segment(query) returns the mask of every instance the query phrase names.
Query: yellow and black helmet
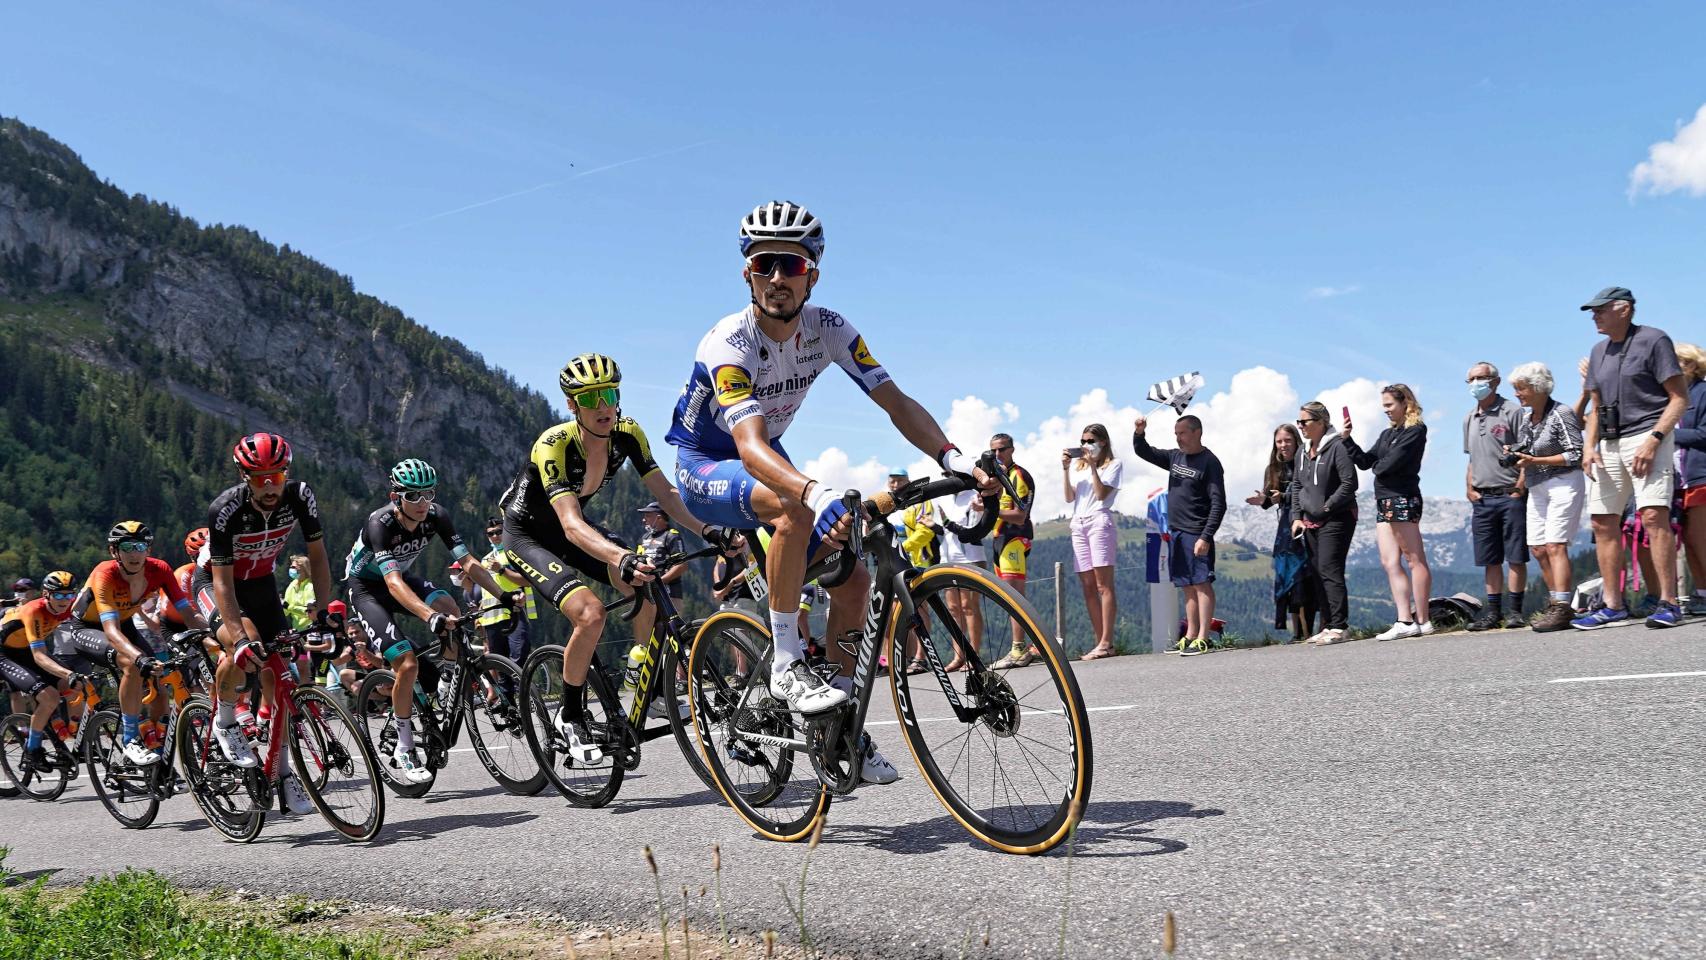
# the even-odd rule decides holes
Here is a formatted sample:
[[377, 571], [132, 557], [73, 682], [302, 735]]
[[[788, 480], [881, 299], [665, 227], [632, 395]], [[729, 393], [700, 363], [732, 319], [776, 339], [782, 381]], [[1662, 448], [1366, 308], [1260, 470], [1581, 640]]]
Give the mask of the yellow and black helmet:
[[62, 593], [70, 591], [74, 588], [75, 583], [73, 575], [69, 571], [55, 570], [46, 575], [41, 582], [41, 588], [46, 593]]
[[595, 353], [584, 353], [570, 360], [560, 373], [559, 385], [566, 396], [592, 388], [620, 385], [621, 373], [617, 363], [605, 355]]
[[108, 546], [115, 546], [127, 542], [135, 542], [147, 544], [151, 544], [153, 537], [151, 529], [144, 523], [134, 520], [125, 520], [117, 523], [110, 529], [107, 538]]

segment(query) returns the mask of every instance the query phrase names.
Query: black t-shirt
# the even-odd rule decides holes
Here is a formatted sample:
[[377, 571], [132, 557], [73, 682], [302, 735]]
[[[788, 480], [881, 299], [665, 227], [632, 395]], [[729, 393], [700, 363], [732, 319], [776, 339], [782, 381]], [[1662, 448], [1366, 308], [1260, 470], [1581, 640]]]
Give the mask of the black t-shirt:
[[1224, 471], [1219, 459], [1206, 448], [1194, 454], [1186, 454], [1176, 449], [1161, 449], [1150, 446], [1144, 436], [1133, 434], [1134, 449], [1139, 457], [1169, 472], [1168, 495], [1168, 521], [1169, 529], [1213, 539], [1224, 516], [1226, 501]]

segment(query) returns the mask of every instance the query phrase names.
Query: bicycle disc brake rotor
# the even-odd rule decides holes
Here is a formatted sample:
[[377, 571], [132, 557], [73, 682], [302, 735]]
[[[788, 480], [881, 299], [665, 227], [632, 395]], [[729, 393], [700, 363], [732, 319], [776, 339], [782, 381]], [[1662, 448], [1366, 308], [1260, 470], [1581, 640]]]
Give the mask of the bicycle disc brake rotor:
[[1021, 721], [1021, 711], [1016, 695], [1007, 680], [993, 671], [983, 670], [967, 678], [967, 694], [977, 700], [979, 714], [994, 735], [1004, 738], [1011, 738], [1018, 733]]

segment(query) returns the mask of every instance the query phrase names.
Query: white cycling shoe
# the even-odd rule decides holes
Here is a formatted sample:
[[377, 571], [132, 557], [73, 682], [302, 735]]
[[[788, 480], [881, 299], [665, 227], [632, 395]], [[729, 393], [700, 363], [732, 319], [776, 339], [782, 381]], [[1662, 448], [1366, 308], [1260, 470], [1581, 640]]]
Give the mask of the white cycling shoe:
[[899, 779], [899, 771], [877, 749], [873, 740], [867, 733], [863, 738], [865, 753], [861, 777], [861, 782], [881, 785], [892, 783]]
[[128, 762], [137, 767], [144, 767], [157, 763], [160, 759], [159, 754], [145, 746], [139, 739], [124, 744], [122, 752], [124, 757]]
[[416, 784], [425, 783], [433, 779], [433, 773], [425, 764], [417, 762], [414, 751], [399, 747], [394, 750], [392, 757], [392, 765], [400, 778], [409, 783]]
[[559, 714], [554, 721], [556, 731], [567, 742], [566, 756], [569, 761], [581, 765], [596, 765], [604, 759], [604, 753], [598, 744], [592, 738], [583, 721], [569, 721]]
[[287, 808], [295, 815], [304, 815], [314, 812], [315, 808], [303, 785], [295, 775], [287, 772], [281, 777], [280, 786]]
[[803, 714], [813, 714], [834, 708], [847, 700], [847, 694], [826, 681], [801, 660], [795, 660], [780, 672], [772, 670], [767, 687], [771, 696], [787, 703], [790, 710]]
[[228, 726], [222, 726], [215, 722], [213, 739], [226, 761], [242, 769], [250, 769], [258, 766], [258, 759], [242, 728], [241, 723]]

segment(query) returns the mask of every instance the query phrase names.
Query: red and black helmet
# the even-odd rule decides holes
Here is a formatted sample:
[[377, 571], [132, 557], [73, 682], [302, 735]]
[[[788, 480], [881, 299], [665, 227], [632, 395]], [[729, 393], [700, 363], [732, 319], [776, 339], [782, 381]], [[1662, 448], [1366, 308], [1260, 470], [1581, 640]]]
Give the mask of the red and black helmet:
[[275, 433], [252, 433], [238, 441], [233, 452], [234, 462], [246, 473], [272, 473], [287, 470], [291, 462], [291, 445], [283, 438]]
[[209, 541], [209, 530], [205, 527], [200, 527], [187, 534], [183, 542], [186, 555], [193, 558], [197, 556], [200, 550]]

